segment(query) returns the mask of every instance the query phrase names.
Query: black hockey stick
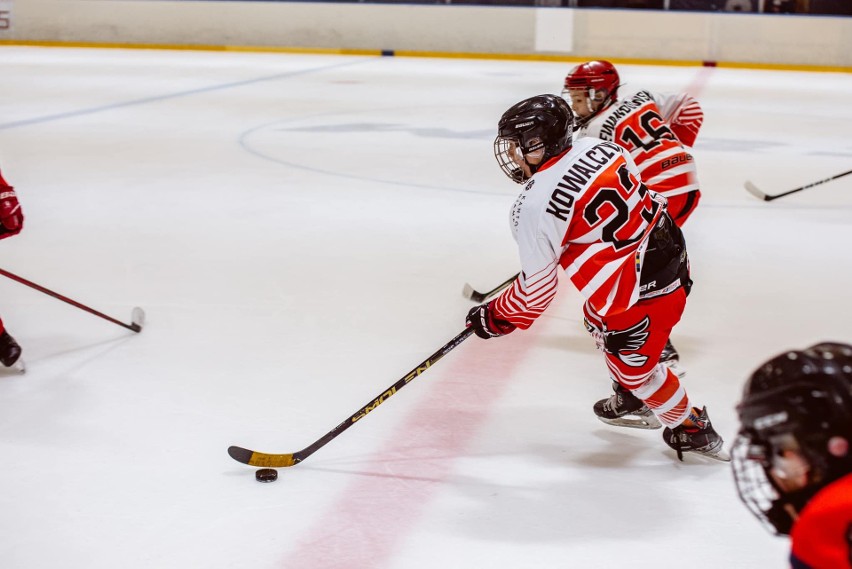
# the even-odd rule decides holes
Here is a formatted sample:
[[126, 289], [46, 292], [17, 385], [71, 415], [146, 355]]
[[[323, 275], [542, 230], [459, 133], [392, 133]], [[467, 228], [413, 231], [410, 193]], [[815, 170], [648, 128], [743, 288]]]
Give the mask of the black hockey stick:
[[0, 274], [55, 298], [83, 310], [137, 333], [141, 331], [144, 324], [145, 314], [143, 310], [139, 307], [133, 307], [132, 314], [131, 324], [127, 324], [73, 300], [14, 274], [0, 268]]
[[852, 174], [852, 170], [821, 180], [817, 181], [795, 189], [774, 195], [768, 195], [755, 186], [752, 182], [748, 181], [745, 182], [745, 187], [747, 191], [759, 199], [765, 201], [769, 201], [816, 186], [829, 182], [847, 175]]
[[258, 452], [232, 445], [228, 449], [228, 454], [236, 461], [253, 466], [279, 468], [292, 466], [301, 462], [342, 433], [356, 422], [364, 417], [406, 385], [418, 377], [452, 350], [473, 334], [473, 328], [467, 328], [455, 337], [424, 361], [373, 400], [353, 414], [311, 445], [297, 452], [288, 454], [271, 454]]
[[519, 272], [493, 289], [484, 293], [474, 290], [470, 284], [466, 283], [463, 288], [463, 296], [477, 303], [480, 303], [489, 297], [509, 286], [513, 281], [517, 279], [520, 274]]

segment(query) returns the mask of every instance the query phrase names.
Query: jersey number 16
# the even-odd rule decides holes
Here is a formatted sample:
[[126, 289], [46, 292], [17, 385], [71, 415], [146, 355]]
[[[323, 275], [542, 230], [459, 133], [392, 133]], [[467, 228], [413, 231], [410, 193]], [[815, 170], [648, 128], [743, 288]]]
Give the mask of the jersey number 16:
[[659, 145], [661, 139], [677, 140], [673, 133], [665, 123], [658, 113], [651, 109], [647, 109], [640, 114], [623, 127], [616, 138], [617, 143], [630, 151], [641, 148], [647, 151], [652, 149]]

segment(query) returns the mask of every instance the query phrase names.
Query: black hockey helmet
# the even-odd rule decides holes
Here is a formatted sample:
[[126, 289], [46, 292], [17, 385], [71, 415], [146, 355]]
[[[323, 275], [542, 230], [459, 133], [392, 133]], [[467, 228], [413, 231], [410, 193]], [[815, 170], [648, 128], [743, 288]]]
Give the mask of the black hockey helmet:
[[572, 147], [573, 113], [565, 100], [556, 95], [546, 94], [526, 99], [510, 107], [502, 116], [498, 124], [498, 134], [494, 142], [494, 154], [501, 168], [508, 177], [517, 183], [522, 183], [529, 179], [544, 162]]
[[762, 364], [747, 381], [741, 402], [737, 407], [741, 425], [732, 453], [734, 476], [740, 497], [754, 514], [781, 534], [789, 534], [797, 514], [820, 489], [852, 471], [852, 345], [828, 342], [802, 350], [784, 352]]

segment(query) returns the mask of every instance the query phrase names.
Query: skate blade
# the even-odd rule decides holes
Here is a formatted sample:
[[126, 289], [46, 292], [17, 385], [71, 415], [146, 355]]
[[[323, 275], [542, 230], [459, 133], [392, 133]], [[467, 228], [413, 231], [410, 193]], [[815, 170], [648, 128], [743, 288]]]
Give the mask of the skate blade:
[[689, 451], [695, 454], [711, 459], [722, 462], [730, 462], [731, 458], [730, 454], [724, 449], [719, 449], [721, 450], [715, 452], [711, 452]]
[[691, 450], [683, 450], [684, 455], [689, 454], [706, 458], [722, 462], [731, 462], [731, 456], [723, 447], [718, 449], [709, 451], [703, 451], [691, 449]]
[[651, 430], [661, 428], [662, 425], [656, 417], [652, 414], [648, 416], [638, 415], [627, 415], [614, 419], [609, 419], [601, 417], [598, 417], [599, 420], [607, 424], [612, 426], [634, 428]]

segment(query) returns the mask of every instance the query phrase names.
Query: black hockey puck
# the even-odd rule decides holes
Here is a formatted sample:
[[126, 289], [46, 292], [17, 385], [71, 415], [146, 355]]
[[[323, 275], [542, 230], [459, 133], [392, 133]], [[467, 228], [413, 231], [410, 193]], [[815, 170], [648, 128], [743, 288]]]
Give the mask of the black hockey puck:
[[256, 471], [255, 476], [257, 481], [267, 483], [276, 481], [278, 476], [276, 469], [264, 468]]

